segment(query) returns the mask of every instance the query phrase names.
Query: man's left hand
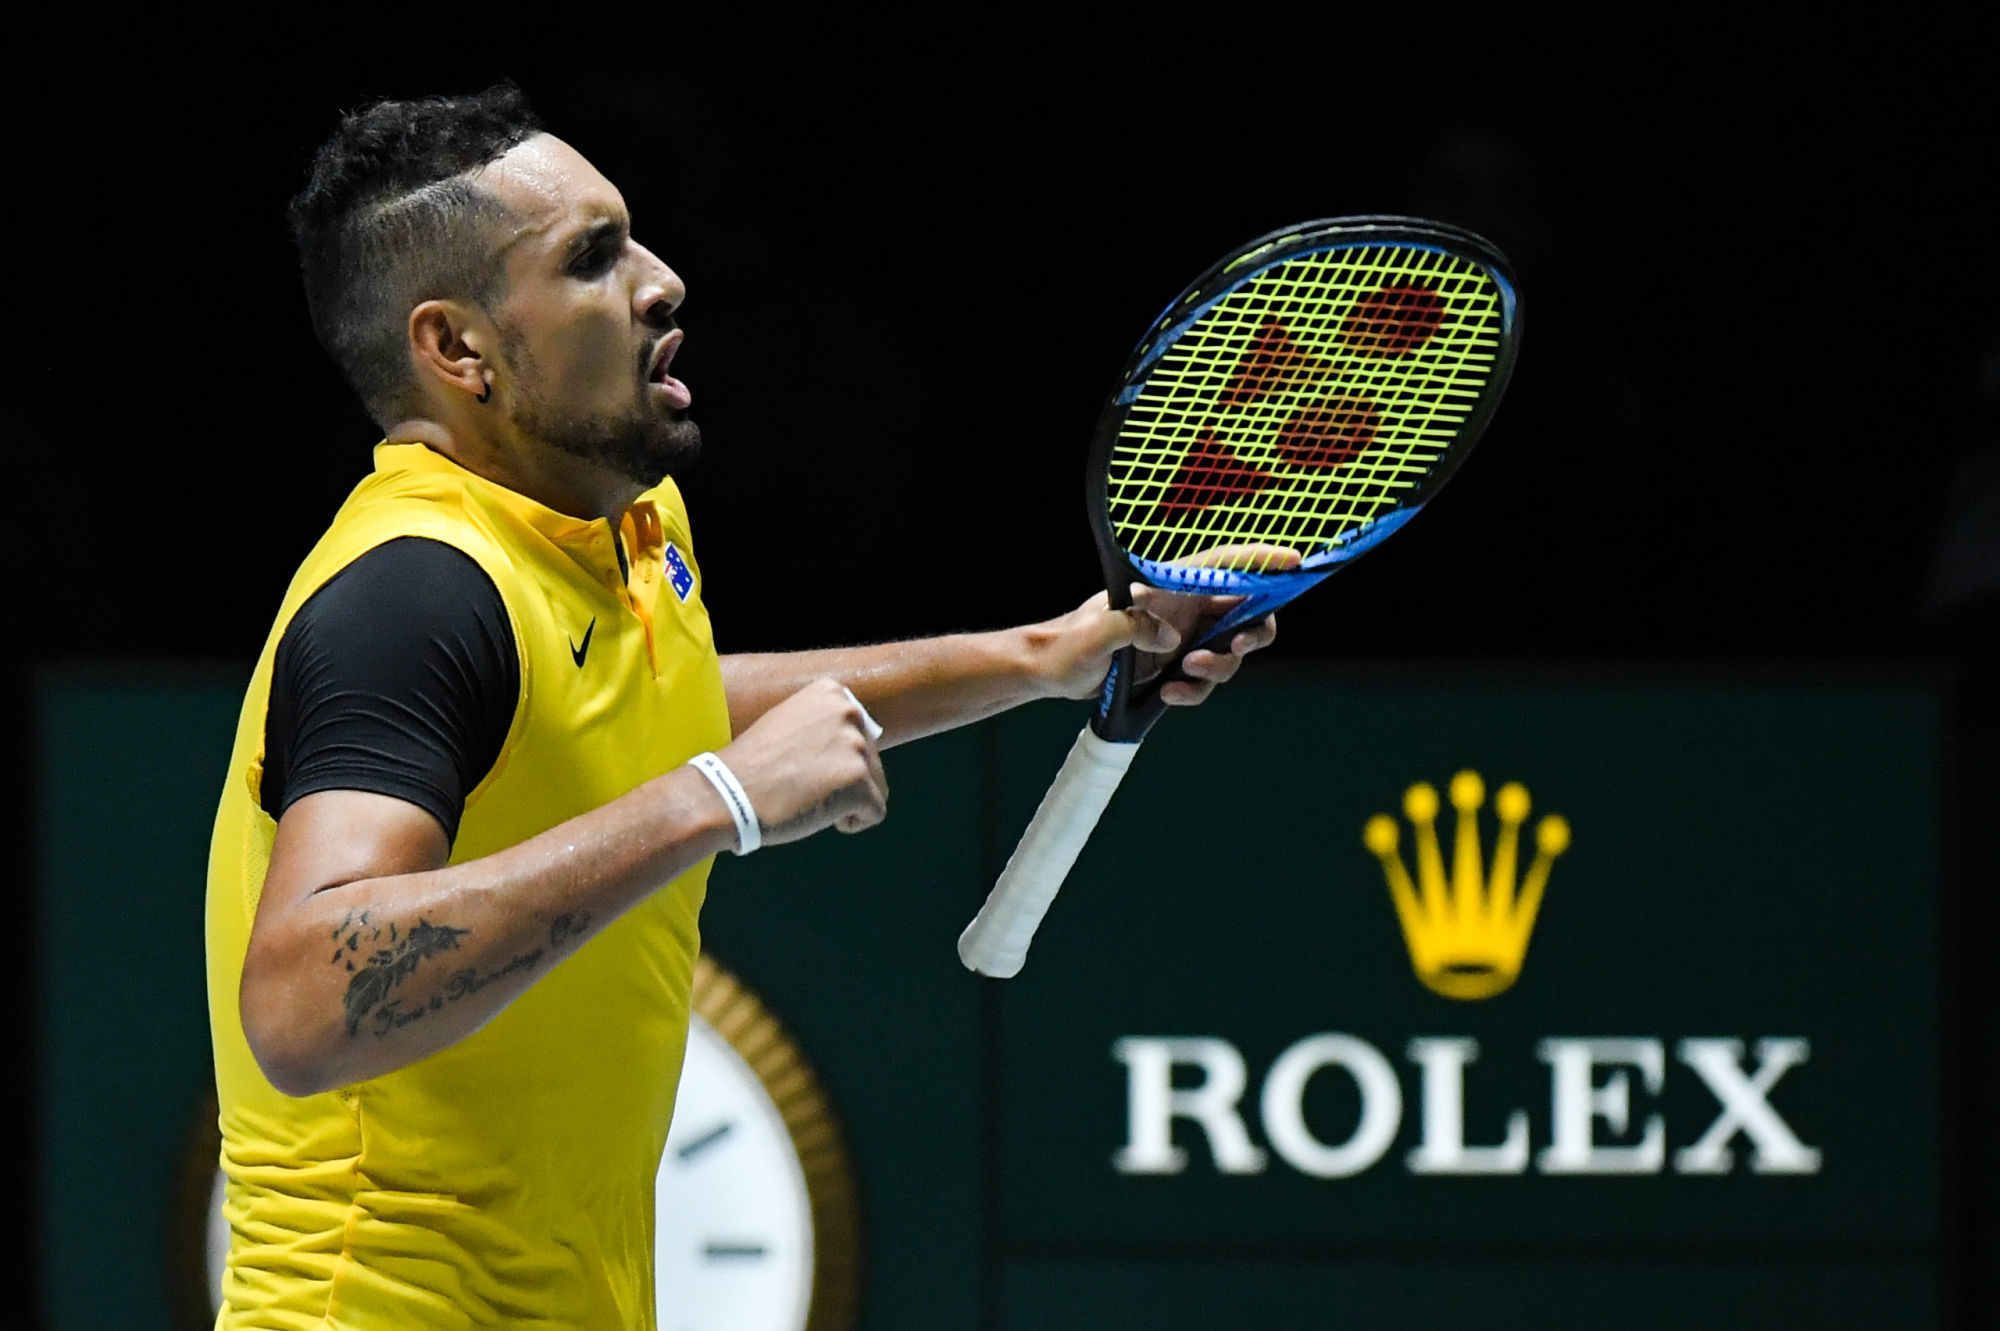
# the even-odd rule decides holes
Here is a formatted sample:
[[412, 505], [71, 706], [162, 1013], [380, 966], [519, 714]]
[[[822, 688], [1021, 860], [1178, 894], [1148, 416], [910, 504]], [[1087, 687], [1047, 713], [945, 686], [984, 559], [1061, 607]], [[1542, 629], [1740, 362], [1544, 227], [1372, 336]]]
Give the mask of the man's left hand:
[[[1242, 596], [1175, 593], [1135, 583], [1130, 608], [1111, 610], [1106, 593], [1099, 593], [1070, 613], [1046, 625], [1052, 657], [1050, 672], [1058, 696], [1084, 700], [1097, 694], [1115, 652], [1128, 645], [1137, 647], [1141, 680], [1153, 678], [1169, 665], [1183, 642], [1199, 636], [1243, 600]], [[1192, 706], [1206, 699], [1215, 686], [1233, 678], [1247, 654], [1270, 645], [1276, 634], [1275, 617], [1266, 616], [1240, 627], [1228, 641], [1188, 653], [1181, 667], [1187, 678], [1164, 685], [1160, 696], [1168, 705]], [[1187, 561], [1190, 565], [1279, 569], [1295, 567], [1301, 556], [1288, 548], [1266, 545], [1243, 545], [1209, 550]]]

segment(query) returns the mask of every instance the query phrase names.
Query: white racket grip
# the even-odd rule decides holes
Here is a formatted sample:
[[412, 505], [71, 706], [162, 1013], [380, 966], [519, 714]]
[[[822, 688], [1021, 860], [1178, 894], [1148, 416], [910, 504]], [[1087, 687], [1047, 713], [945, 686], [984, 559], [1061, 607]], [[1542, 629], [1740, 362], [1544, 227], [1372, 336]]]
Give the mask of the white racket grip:
[[1085, 726], [981, 910], [960, 936], [958, 954], [968, 969], [994, 978], [1010, 978], [1022, 968], [1032, 939], [1068, 873], [1128, 769], [1140, 745], [1103, 740]]

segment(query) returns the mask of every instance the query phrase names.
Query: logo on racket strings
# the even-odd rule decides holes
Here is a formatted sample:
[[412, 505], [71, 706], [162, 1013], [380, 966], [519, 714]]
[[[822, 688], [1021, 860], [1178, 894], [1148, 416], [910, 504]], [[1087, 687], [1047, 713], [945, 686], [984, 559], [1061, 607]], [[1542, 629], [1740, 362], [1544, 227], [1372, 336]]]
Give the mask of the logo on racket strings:
[[1489, 999], [1512, 987], [1520, 972], [1552, 864], [1570, 845], [1570, 826], [1561, 816], [1544, 816], [1534, 828], [1534, 853], [1526, 873], [1517, 884], [1521, 834], [1531, 808], [1529, 793], [1518, 781], [1501, 786], [1493, 802], [1499, 825], [1490, 866], [1485, 863], [1479, 833], [1479, 812], [1485, 801], [1485, 785], [1478, 773], [1467, 769], [1454, 776], [1446, 789], [1456, 817], [1451, 862], [1448, 872], [1436, 824], [1440, 808], [1437, 790], [1423, 781], [1407, 789], [1402, 807], [1415, 831], [1415, 879], [1399, 852], [1400, 828], [1394, 817], [1379, 813], [1364, 826], [1363, 843], [1380, 860], [1418, 979], [1439, 996], [1461, 1000]]

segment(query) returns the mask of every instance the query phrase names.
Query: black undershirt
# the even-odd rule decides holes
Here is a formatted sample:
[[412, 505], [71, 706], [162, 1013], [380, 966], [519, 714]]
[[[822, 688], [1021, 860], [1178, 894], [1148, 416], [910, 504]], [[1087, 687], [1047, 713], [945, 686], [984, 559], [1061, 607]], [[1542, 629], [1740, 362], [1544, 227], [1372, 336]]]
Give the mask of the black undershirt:
[[407, 536], [366, 551], [317, 590], [290, 621], [276, 651], [267, 712], [261, 805], [275, 819], [303, 795], [330, 790], [363, 790], [400, 798], [430, 812], [454, 841], [466, 797], [493, 767], [512, 723], [520, 692], [519, 658], [505, 606], [491, 578], [465, 553], [438, 541]]

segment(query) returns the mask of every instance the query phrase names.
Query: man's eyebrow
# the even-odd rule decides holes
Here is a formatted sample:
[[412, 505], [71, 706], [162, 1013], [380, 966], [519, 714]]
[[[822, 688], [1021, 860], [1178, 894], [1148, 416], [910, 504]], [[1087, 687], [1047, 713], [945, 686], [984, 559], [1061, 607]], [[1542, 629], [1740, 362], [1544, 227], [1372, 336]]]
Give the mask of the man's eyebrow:
[[629, 220], [621, 215], [601, 219], [571, 236], [562, 248], [562, 257], [565, 264], [572, 262], [600, 244], [610, 240], [622, 241], [629, 231]]

